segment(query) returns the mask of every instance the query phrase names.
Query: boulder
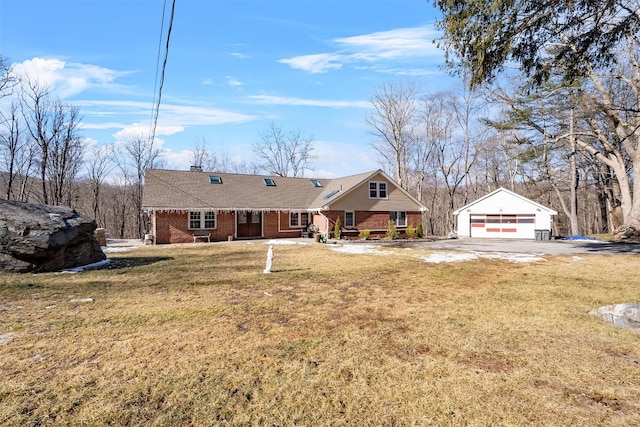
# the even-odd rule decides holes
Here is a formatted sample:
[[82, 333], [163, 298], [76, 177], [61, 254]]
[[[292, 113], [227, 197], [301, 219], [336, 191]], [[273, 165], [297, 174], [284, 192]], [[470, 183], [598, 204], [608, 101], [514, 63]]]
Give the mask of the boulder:
[[93, 233], [97, 227], [94, 221], [83, 217], [73, 210], [67, 207], [25, 203], [24, 202], [0, 200], [0, 270], [11, 272], [39, 272], [56, 271], [95, 263], [107, 259]]
[[640, 303], [627, 303], [625, 304], [617, 304], [603, 307], [590, 311], [590, 314], [595, 315], [607, 322], [619, 327], [625, 328], [640, 332]]
[[631, 225], [622, 225], [613, 232], [614, 236], [614, 241], [618, 241], [630, 243], [636, 243], [640, 242], [640, 229]]

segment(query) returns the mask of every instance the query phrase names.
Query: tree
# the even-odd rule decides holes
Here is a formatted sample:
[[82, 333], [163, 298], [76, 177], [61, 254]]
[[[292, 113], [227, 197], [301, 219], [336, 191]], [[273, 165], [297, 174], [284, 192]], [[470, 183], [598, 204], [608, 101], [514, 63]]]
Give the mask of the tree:
[[22, 97], [23, 117], [30, 137], [38, 149], [38, 160], [42, 192], [41, 196], [43, 204], [71, 204], [71, 186], [80, 167], [83, 153], [83, 149], [78, 132], [80, 123], [79, 110], [71, 105], [65, 104], [58, 100], [52, 98], [48, 88], [28, 79], [26, 85], [22, 87]]
[[[132, 191], [133, 210], [136, 212], [136, 223], [137, 237], [142, 238], [147, 229], [147, 225], [142, 213], [142, 201], [144, 180], [144, 176], [147, 169], [161, 167], [162, 163], [160, 159], [160, 150], [154, 143], [141, 135], [127, 140], [119, 149], [116, 158], [124, 180], [124, 187], [131, 187]], [[126, 218], [125, 207], [119, 210], [121, 218]], [[124, 207], [124, 202], [120, 204]], [[123, 231], [124, 223], [121, 228]]]
[[18, 83], [18, 79], [13, 72], [13, 67], [9, 63], [8, 59], [0, 55], [0, 98], [1, 98], [10, 94], [13, 87]]
[[68, 206], [72, 206], [72, 202], [73, 184], [82, 164], [83, 158], [84, 150], [78, 128], [80, 123], [79, 110], [75, 107], [67, 105], [60, 105], [61, 112], [64, 116], [61, 130], [51, 142], [50, 149], [48, 156], [49, 163], [47, 167], [47, 176], [52, 202], [54, 205], [63, 204]]
[[609, 65], [618, 61], [617, 47], [629, 37], [636, 40], [640, 21], [637, 0], [578, 0], [574, 1], [554, 0], [535, 2], [523, 0], [506, 0], [498, 2], [491, 0], [470, 1], [466, 0], [434, 0], [434, 4], [442, 11], [443, 17], [436, 25], [445, 33], [439, 43], [446, 49], [447, 63], [457, 74], [468, 75], [470, 87], [487, 82], [492, 82], [509, 61], [518, 64], [536, 85], [548, 79], [552, 67], [561, 67], [564, 80], [568, 82], [589, 74], [588, 64], [595, 68]]
[[106, 227], [107, 222], [102, 213], [101, 195], [105, 180], [114, 167], [113, 160], [113, 146], [109, 145], [94, 146], [90, 151], [88, 158], [85, 163], [89, 186], [92, 196], [92, 207], [93, 216], [99, 227]]
[[7, 172], [3, 175], [6, 189], [5, 196], [7, 200], [16, 200], [25, 201], [28, 193], [28, 182], [32, 171], [34, 155], [33, 148], [24, 134], [24, 128], [19, 111], [19, 105], [14, 102], [10, 106], [6, 114], [0, 112], [0, 161], [0, 168]]
[[196, 144], [192, 156], [192, 165], [203, 169], [207, 171], [213, 171], [218, 170], [219, 167], [217, 158], [209, 149], [206, 139], [203, 137], [196, 141]]
[[261, 139], [253, 145], [253, 150], [262, 163], [258, 167], [268, 173], [284, 177], [290, 176], [295, 177], [303, 177], [305, 170], [312, 170], [310, 166], [310, 162], [315, 159], [315, 149], [313, 137], [305, 137], [300, 130], [292, 131], [287, 134], [281, 129], [272, 122], [267, 130], [261, 134]]
[[416, 111], [419, 94], [417, 86], [411, 82], [388, 82], [377, 89], [371, 97], [370, 102], [374, 110], [366, 120], [371, 129], [371, 134], [379, 140], [374, 146], [383, 159], [393, 170], [393, 177], [403, 189], [408, 190], [409, 182], [409, 159], [412, 149], [412, 141], [415, 141], [414, 128], [416, 117]]

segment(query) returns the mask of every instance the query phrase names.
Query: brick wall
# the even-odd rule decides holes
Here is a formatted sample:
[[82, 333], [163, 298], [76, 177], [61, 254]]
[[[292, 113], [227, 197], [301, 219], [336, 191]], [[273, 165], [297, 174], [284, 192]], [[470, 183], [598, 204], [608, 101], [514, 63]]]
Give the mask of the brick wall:
[[[329, 226], [330, 234], [333, 234], [336, 219], [339, 215], [343, 226], [343, 235], [348, 236], [356, 235], [362, 230], [370, 230], [373, 235], [385, 235], [389, 218], [389, 212], [355, 211], [355, 229], [344, 229], [344, 211], [328, 211], [321, 215], [310, 215], [322, 231], [325, 226], [325, 216], [330, 219]], [[193, 242], [192, 230], [188, 230], [188, 212], [156, 212], [156, 244], [183, 243], [189, 243]], [[272, 211], [263, 213], [263, 238], [289, 238], [300, 237], [302, 229], [289, 227], [289, 213]], [[209, 230], [211, 234], [211, 241], [227, 241], [229, 236], [235, 236], [235, 214], [231, 212], [218, 212], [216, 216], [216, 229]], [[421, 212], [407, 212], [407, 224], [417, 227], [421, 220]], [[401, 234], [405, 227], [399, 227], [398, 230]]]
[[[188, 212], [156, 212], [156, 244], [183, 243], [193, 243], [193, 237], [192, 230], [188, 230]], [[230, 212], [218, 212], [216, 216], [216, 228], [209, 230], [211, 234], [210, 241], [220, 241], [227, 240], [229, 235], [234, 235], [235, 223], [235, 215]]]

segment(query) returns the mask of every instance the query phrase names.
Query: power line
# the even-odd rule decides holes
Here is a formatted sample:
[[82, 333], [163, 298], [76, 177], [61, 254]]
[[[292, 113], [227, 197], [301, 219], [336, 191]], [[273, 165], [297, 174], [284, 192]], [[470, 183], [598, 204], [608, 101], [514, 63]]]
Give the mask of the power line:
[[[175, 10], [175, 0], [172, 1], [172, 5], [168, 28], [165, 48], [165, 52], [160, 79], [159, 85], [157, 84], [158, 78], [158, 72], [162, 39], [164, 24], [166, 4], [166, 0], [165, 0], [163, 6], [161, 29], [160, 39], [158, 47], [158, 52], [156, 68], [156, 84], [154, 88], [154, 97], [153, 101], [154, 105], [154, 109], [152, 113], [152, 121], [149, 139], [150, 143], [153, 143], [155, 136], [163, 87], [169, 51], [170, 38], [171, 34]], [[157, 87], [157, 101], [155, 96], [156, 92]]]

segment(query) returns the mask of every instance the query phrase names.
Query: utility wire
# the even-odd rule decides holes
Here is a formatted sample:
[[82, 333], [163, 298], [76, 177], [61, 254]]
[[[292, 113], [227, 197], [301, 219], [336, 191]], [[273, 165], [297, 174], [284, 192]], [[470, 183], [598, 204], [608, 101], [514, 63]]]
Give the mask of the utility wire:
[[[172, 6], [166, 40], [164, 60], [163, 62], [159, 86], [157, 84], [157, 77], [160, 54], [161, 42], [163, 30], [166, 4], [166, 0], [165, 1], [163, 7], [160, 42], [158, 48], [158, 58], [156, 68], [156, 85], [154, 88], [154, 98], [153, 102], [155, 102], [152, 120], [152, 126], [149, 137], [149, 140], [152, 145], [155, 138], [157, 124], [165, 75], [165, 72], [168, 58], [170, 39], [175, 10], [175, 0], [172, 1]], [[157, 89], [157, 101], [155, 98], [156, 87]]]
[[[156, 96], [158, 85], [158, 79], [160, 64], [162, 41], [164, 30], [165, 15], [166, 5], [166, 0], [164, 0], [162, 11], [160, 31], [158, 42], [157, 55], [155, 75], [154, 82], [153, 95], [152, 106], [155, 106], [156, 102]], [[155, 107], [152, 107], [152, 110], [149, 125], [149, 131], [148, 135], [151, 135], [153, 131], [153, 127]]]

